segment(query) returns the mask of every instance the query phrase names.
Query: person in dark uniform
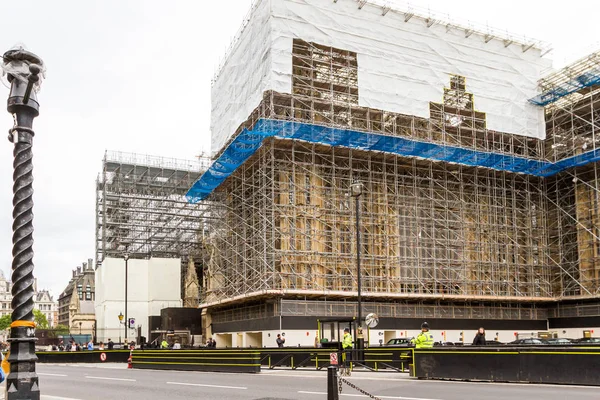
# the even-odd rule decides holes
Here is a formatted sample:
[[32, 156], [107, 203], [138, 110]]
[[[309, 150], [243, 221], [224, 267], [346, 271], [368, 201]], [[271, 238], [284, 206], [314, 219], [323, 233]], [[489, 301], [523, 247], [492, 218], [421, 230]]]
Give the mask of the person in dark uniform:
[[484, 328], [482, 327], [480, 327], [473, 341], [473, 345], [476, 346], [484, 346], [486, 345], [485, 332]]

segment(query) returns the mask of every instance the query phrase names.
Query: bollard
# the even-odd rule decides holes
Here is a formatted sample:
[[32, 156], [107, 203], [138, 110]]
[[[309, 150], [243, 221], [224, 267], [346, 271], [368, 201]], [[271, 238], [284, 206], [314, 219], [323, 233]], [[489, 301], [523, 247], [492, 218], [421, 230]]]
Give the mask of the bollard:
[[327, 400], [339, 400], [338, 384], [337, 375], [337, 367], [333, 366], [329, 366], [327, 370]]

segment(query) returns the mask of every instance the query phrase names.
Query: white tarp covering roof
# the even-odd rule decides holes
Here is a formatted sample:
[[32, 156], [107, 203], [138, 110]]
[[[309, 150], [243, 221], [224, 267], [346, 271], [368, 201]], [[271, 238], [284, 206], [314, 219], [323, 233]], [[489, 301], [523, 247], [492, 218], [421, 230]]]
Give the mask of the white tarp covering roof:
[[266, 89], [289, 94], [292, 89], [292, 41], [296, 38], [357, 53], [358, 69], [359, 105], [393, 112], [429, 118], [429, 102], [439, 102], [452, 74], [466, 77], [467, 91], [473, 94], [475, 109], [487, 114], [487, 129], [545, 139], [544, 110], [529, 103], [528, 99], [538, 94], [537, 82], [549, 68], [550, 61], [542, 57], [543, 50], [537, 46], [514, 42], [476, 32], [466, 33], [465, 28], [430, 22], [425, 18], [414, 16], [407, 19], [405, 13], [391, 11], [383, 15], [381, 6], [366, 3], [360, 10], [355, 0], [260, 0], [255, 5], [249, 19], [214, 81], [212, 92], [211, 150], [218, 152], [240, 125], [260, 103]]

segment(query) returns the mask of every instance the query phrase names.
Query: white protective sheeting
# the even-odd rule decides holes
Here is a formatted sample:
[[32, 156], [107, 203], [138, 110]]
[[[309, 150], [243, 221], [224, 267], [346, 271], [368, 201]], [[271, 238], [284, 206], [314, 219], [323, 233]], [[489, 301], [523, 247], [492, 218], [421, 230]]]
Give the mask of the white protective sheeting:
[[[259, 0], [253, 8], [250, 19], [228, 56], [218, 76], [213, 84], [211, 96], [211, 149], [213, 153], [218, 152], [240, 125], [249, 117], [251, 113], [259, 104], [265, 91], [270, 89], [271, 51], [271, 27], [269, 23], [270, 13], [270, 0]], [[286, 90], [287, 94], [291, 91], [291, 86]], [[288, 52], [291, 58], [291, 46]]]
[[494, 38], [487, 43], [481, 34], [475, 33], [467, 38], [463, 29], [434, 24], [429, 27], [424, 19], [415, 16], [406, 23], [404, 13], [392, 11], [383, 16], [379, 6], [367, 4], [360, 10], [355, 0], [262, 0], [257, 7], [250, 23], [232, 52], [213, 88], [212, 151], [218, 151], [261, 100], [262, 92], [269, 89], [284, 93], [292, 93], [292, 42], [294, 38], [356, 52], [358, 60], [359, 105], [393, 112], [429, 118], [429, 102], [442, 102], [443, 88], [449, 86], [450, 75], [457, 74], [466, 77], [467, 92], [473, 93], [475, 109], [487, 113], [487, 127], [492, 130], [538, 138], [545, 138], [543, 109], [529, 104], [527, 100], [538, 93], [537, 82], [550, 65], [550, 61], [541, 57], [539, 49], [532, 48], [524, 52], [521, 44], [507, 44], [502, 40]]

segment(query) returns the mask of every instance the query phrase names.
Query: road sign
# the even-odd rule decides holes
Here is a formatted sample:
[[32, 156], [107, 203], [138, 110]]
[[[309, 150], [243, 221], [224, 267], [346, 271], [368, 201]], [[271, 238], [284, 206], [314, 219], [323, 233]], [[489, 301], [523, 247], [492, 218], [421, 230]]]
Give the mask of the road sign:
[[330, 353], [330, 364], [333, 365], [338, 365], [338, 357], [337, 353]]
[[129, 318], [129, 326], [130, 328], [135, 326], [135, 318]]
[[107, 357], [106, 353], [101, 353], [100, 356], [100, 358], [102, 362], [106, 361]]

